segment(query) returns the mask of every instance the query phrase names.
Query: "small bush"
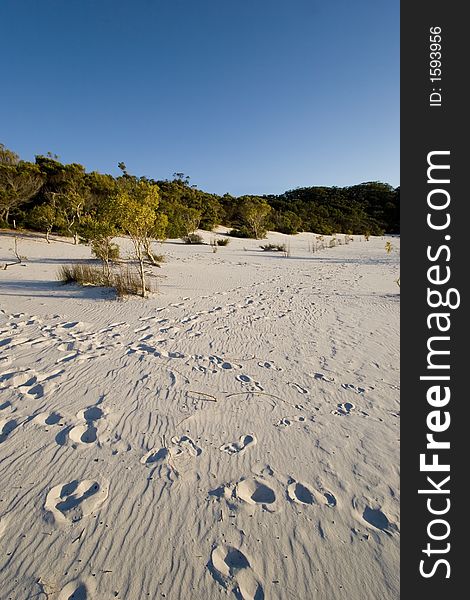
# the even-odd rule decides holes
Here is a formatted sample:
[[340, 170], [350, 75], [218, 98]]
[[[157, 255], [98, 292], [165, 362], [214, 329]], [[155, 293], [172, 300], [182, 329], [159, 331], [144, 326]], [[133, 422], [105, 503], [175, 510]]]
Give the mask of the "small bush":
[[120, 256], [120, 250], [118, 245], [111, 242], [109, 238], [103, 237], [95, 238], [91, 243], [91, 251], [94, 256], [99, 259], [106, 262], [115, 262], [119, 260]]
[[253, 233], [246, 228], [242, 227], [238, 229], [232, 229], [228, 234], [229, 236], [239, 238], [252, 238], [253, 240], [254, 236]]
[[191, 233], [186, 236], [182, 238], [185, 244], [204, 244], [204, 242], [202, 236], [198, 234], [194, 233]]
[[76, 283], [82, 285], [91, 285], [102, 286], [106, 285], [105, 281], [105, 277], [102, 269], [91, 265], [83, 264], [74, 264], [70, 265], [62, 265], [57, 278], [65, 284]]
[[230, 243], [230, 239], [228, 238], [224, 238], [220, 239], [217, 239], [216, 242], [217, 246], [226, 246]]
[[[65, 284], [75, 283], [81, 285], [97, 286], [114, 288], [118, 297], [122, 297], [126, 295], [141, 295], [141, 282], [139, 274], [128, 266], [112, 273], [108, 279], [103, 272], [101, 268], [91, 265], [83, 264], [62, 265], [58, 274], [58, 279]], [[157, 290], [148, 282], [146, 284], [146, 289], [149, 293]]]
[[[137, 295], [141, 296], [142, 286], [141, 280], [138, 273], [127, 266], [127, 267], [119, 269], [119, 272], [113, 274], [112, 281], [112, 285], [115, 289], [118, 297], [121, 298], [127, 295]], [[156, 291], [156, 287], [151, 285], [150, 281], [146, 279], [146, 292], [152, 292]]]
[[265, 245], [261, 245], [260, 248], [264, 251], [271, 251], [282, 252], [287, 253], [288, 250], [286, 244], [267, 244]]

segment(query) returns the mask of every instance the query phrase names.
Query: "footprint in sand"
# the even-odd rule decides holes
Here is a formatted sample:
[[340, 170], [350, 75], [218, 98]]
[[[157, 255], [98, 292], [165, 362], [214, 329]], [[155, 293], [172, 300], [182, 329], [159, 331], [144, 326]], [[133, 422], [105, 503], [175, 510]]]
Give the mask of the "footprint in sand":
[[13, 338], [11, 337], [7, 337], [9, 338], [5, 338], [1, 340], [0, 341], [0, 347], [7, 346], [13, 341]]
[[62, 363], [69, 362], [76, 359], [80, 356], [80, 351], [76, 351], [69, 354], [56, 360], [56, 364], [60, 364]]
[[180, 320], [180, 323], [184, 324], [195, 321], [196, 320], [199, 318], [199, 315], [197, 314], [193, 315], [189, 315], [185, 317]]
[[59, 344], [57, 347], [58, 350], [62, 352], [69, 352], [76, 350], [77, 348], [76, 342], [66, 342]]
[[[153, 315], [151, 316], [139, 317], [139, 321], [143, 321], [141, 322], [156, 320], [158, 319], [158, 316], [153, 316]], [[164, 308], [159, 308], [155, 310], [157, 311], [155, 312], [160, 312], [166, 309]]]
[[334, 411], [331, 413], [337, 416], [348, 416], [352, 413], [350, 412], [355, 409], [355, 405], [349, 402], [345, 402], [347, 403], [339, 404], [337, 405], [337, 409]]
[[235, 496], [239, 499], [251, 505], [260, 505], [266, 508], [270, 505], [274, 504], [276, 500], [276, 495], [273, 489], [270, 488], [266, 483], [255, 478], [251, 478], [242, 480], [236, 484], [235, 491]]
[[120, 453], [129, 452], [132, 448], [131, 444], [122, 438], [118, 433], [114, 433], [111, 437], [109, 437], [106, 441], [110, 446], [112, 450], [112, 454], [115, 455]]
[[31, 344], [36, 341], [34, 338], [18, 337], [14, 338], [10, 337], [0, 342], [3, 347], [3, 350], [12, 350], [12, 349], [25, 344]]
[[19, 424], [17, 420], [13, 419], [9, 420], [0, 421], [0, 444], [4, 442], [13, 431], [17, 428]]
[[61, 484], [52, 488], [47, 495], [44, 508], [51, 513], [57, 523], [74, 523], [89, 515], [99, 508], [104, 502], [108, 495], [107, 487], [101, 485], [97, 481], [89, 480], [80, 481], [76, 480], [66, 484]]
[[270, 369], [278, 371], [282, 371], [282, 368], [275, 365], [273, 362], [269, 361], [260, 361], [257, 363], [259, 367], [263, 368]]
[[296, 383], [292, 382], [291, 383], [292, 387], [298, 391], [300, 393], [305, 395], [310, 393], [308, 389]]
[[10, 401], [7, 401], [0, 404], [0, 418], [2, 415], [5, 416], [12, 413], [16, 411], [16, 408], [12, 405]]
[[60, 424], [63, 417], [58, 413], [54, 412], [50, 413], [46, 412], [39, 413], [31, 418], [31, 420], [34, 424], [39, 426], [44, 427]]
[[223, 370], [240, 369], [243, 367], [240, 365], [234, 364], [227, 361], [224, 361], [220, 366]]
[[248, 447], [256, 444], [257, 440], [255, 436], [250, 434], [240, 436], [239, 442], [234, 442], [223, 445], [219, 449], [231, 455], [243, 453]]
[[304, 505], [312, 505], [317, 503], [314, 492], [305, 485], [301, 483], [291, 479], [291, 483], [287, 486], [287, 495], [289, 499], [293, 502]]
[[389, 534], [390, 535], [392, 531], [397, 531], [397, 526], [393, 523], [390, 522], [388, 518], [383, 511], [379, 508], [371, 508], [370, 506], [366, 506], [363, 512], [362, 517], [367, 523], [371, 525], [375, 528]]
[[302, 415], [296, 415], [289, 417], [285, 417], [279, 420], [275, 425], [277, 427], [287, 427], [291, 426], [294, 422], [298, 422], [302, 423], [307, 421], [306, 417]]
[[233, 592], [238, 599], [245, 600], [264, 600], [265, 597], [263, 588], [254, 573], [249, 560], [246, 555], [237, 548], [226, 544], [221, 544], [213, 549], [210, 560], [208, 564], [208, 568], [214, 578], [225, 590]]
[[58, 596], [58, 600], [91, 600], [91, 594], [90, 585], [86, 582], [82, 580], [74, 580], [76, 581], [69, 582], [61, 591]]
[[[104, 412], [98, 405], [92, 405], [77, 414], [77, 418], [83, 422], [73, 427], [69, 432], [69, 437], [73, 442], [81, 444], [91, 444], [99, 441], [98, 436], [98, 423], [104, 416]], [[104, 424], [100, 429], [105, 429], [106, 425]]]
[[164, 462], [169, 457], [170, 453], [167, 448], [163, 448], [157, 449], [153, 448], [148, 452], [140, 459], [140, 463], [151, 467]]
[[224, 361], [221, 357], [214, 355], [210, 355], [208, 358], [209, 362], [215, 366], [217, 367], [221, 367], [221, 366], [224, 362]]
[[96, 442], [98, 438], [97, 433], [96, 427], [87, 425], [78, 425], [69, 430], [69, 437], [73, 442], [83, 444], [91, 444]]
[[35, 399], [39, 399], [43, 397], [54, 388], [57, 382], [51, 383], [53, 381], [58, 379], [65, 372], [63, 369], [59, 369], [48, 374], [39, 375], [39, 374], [32, 378], [29, 382], [25, 383], [23, 387], [29, 387], [25, 393], [31, 396]]
[[318, 380], [326, 382], [334, 382], [334, 378], [332, 377], [328, 377], [322, 373], [314, 373], [313, 376], [316, 380]]
[[19, 370], [4, 373], [0, 375], [0, 386], [4, 388], [10, 387], [17, 388], [21, 386], [26, 384], [34, 379], [35, 374], [32, 370], [28, 369], [17, 369]]
[[60, 327], [66, 329], [71, 329], [76, 327], [79, 325], [83, 325], [83, 323], [76, 321], [74, 322], [68, 322], [59, 324], [58, 327]]
[[164, 327], [159, 329], [159, 332], [162, 333], [166, 334], [170, 336], [172, 335], [176, 335], [180, 330], [180, 328], [178, 327], [171, 326], [167, 327]]
[[126, 322], [114, 322], [116, 323], [112, 323], [107, 327], [103, 328], [97, 332], [100, 333], [98, 334], [111, 332], [114, 329], [120, 327], [127, 327], [130, 325]]
[[325, 504], [330, 507], [333, 508], [337, 505], [337, 501], [335, 496], [330, 492], [326, 491], [322, 491], [323, 497], [325, 500]]
[[210, 373], [215, 373], [218, 371], [215, 369], [209, 369], [206, 367], [202, 365], [196, 365], [198, 366], [193, 366], [192, 369], [193, 371], [197, 371], [205, 374]]
[[174, 447], [170, 449], [170, 453], [174, 456], [179, 456], [182, 454], [189, 454], [190, 456], [197, 457], [202, 453], [202, 449], [196, 445], [194, 441], [189, 437], [185, 435], [180, 437], [174, 436], [171, 440], [172, 444], [174, 444]]
[[156, 347], [150, 345], [142, 342], [134, 346], [130, 346], [127, 351], [127, 354], [130, 355], [136, 353], [143, 355], [148, 354], [148, 355], [161, 356]]
[[350, 384], [341, 384], [341, 387], [344, 389], [352, 391], [358, 394], [364, 394], [366, 390], [365, 389], [365, 388], [354, 386], [356, 385]]
[[248, 391], [263, 391], [264, 389], [259, 382], [255, 381], [249, 376], [245, 374], [241, 374], [235, 377], [240, 382], [245, 386], [247, 386]]
[[134, 328], [134, 333], [138, 333], [146, 331], [150, 329], [150, 326], [146, 325], [135, 329]]

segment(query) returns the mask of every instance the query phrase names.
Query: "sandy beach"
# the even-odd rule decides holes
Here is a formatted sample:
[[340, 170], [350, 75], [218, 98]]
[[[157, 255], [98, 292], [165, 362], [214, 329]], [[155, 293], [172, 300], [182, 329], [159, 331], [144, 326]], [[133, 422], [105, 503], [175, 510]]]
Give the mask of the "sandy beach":
[[[158, 293], [147, 299], [115, 300], [109, 289], [60, 284], [57, 280], [59, 265], [91, 260], [90, 248], [60, 237], [48, 245], [40, 234], [19, 238], [19, 252], [28, 260], [0, 272], [0, 595], [2, 599], [97, 600], [189, 599], [298, 600], [396, 600], [399, 596], [399, 277], [399, 237], [354, 237], [354, 242], [310, 253], [312, 234], [285, 235], [270, 232], [266, 241], [234, 239], [215, 253], [210, 245], [192, 246], [173, 239], [153, 247], [166, 258], [160, 269], [148, 267], [158, 285]], [[0, 234], [0, 264], [11, 261], [12, 236]], [[287, 243], [291, 256], [261, 251], [260, 243]], [[207, 242], [224, 233], [200, 232]], [[390, 255], [384, 250], [387, 240], [394, 246]], [[129, 241], [120, 240], [121, 248], [130, 250]]]

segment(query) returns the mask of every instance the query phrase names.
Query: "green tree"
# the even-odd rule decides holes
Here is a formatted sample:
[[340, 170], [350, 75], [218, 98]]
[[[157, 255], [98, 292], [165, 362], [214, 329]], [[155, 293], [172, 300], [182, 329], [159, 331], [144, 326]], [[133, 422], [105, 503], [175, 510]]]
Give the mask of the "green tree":
[[155, 231], [157, 217], [156, 210], [158, 206], [158, 187], [153, 185], [140, 181], [130, 186], [123, 186], [116, 198], [116, 206], [119, 216], [119, 222], [121, 227], [130, 237], [134, 247], [134, 252], [138, 265], [141, 284], [141, 293], [142, 297], [146, 297], [147, 293], [144, 264], [148, 243]]
[[8, 227], [10, 216], [16, 212], [18, 208], [26, 203], [37, 193], [43, 182], [43, 177], [39, 169], [34, 165], [28, 162], [20, 161], [17, 155], [0, 144], [0, 218]]
[[289, 235], [296, 234], [301, 230], [302, 226], [302, 220], [300, 216], [295, 213], [291, 211], [284, 211], [276, 214], [273, 219], [273, 223], [275, 230]]
[[21, 158], [13, 151], [7, 148], [4, 144], [0, 143], [0, 165], [6, 165], [14, 166], [18, 164]]
[[201, 218], [201, 212], [196, 209], [182, 206], [180, 210], [178, 215], [180, 220], [183, 233], [183, 237], [186, 237], [198, 229], [200, 224]]
[[272, 210], [268, 203], [264, 199], [257, 197], [252, 197], [248, 196], [242, 198], [242, 203], [240, 209], [240, 213], [243, 223], [248, 229], [255, 239], [260, 239], [266, 236], [266, 225]]
[[145, 238], [144, 243], [145, 253], [149, 261], [155, 266], [159, 266], [157, 258], [154, 254], [151, 248], [151, 244], [153, 240], [156, 240], [162, 242], [166, 239], [166, 232], [168, 224], [168, 217], [165, 215], [157, 212], [155, 215], [155, 220], [154, 225], [148, 237]]
[[94, 223], [90, 228], [91, 236], [89, 240], [91, 245], [92, 254], [97, 258], [102, 261], [103, 271], [108, 286], [111, 280], [111, 267], [119, 258], [120, 253], [118, 245], [112, 241], [115, 236], [116, 231], [112, 223], [108, 222], [102, 220]]
[[39, 230], [45, 232], [47, 243], [50, 243], [50, 235], [58, 222], [58, 210], [55, 202], [53, 199], [50, 201], [33, 207], [29, 215], [29, 221], [33, 224], [35, 228], [39, 228]]
[[48, 156], [36, 156], [36, 165], [44, 175], [46, 180], [41, 191], [41, 198], [50, 202], [53, 198], [57, 206], [58, 213], [58, 225], [74, 239], [74, 244], [78, 244], [80, 227], [83, 219], [90, 213], [92, 197], [88, 184], [85, 169], [82, 165], [75, 163], [64, 165], [57, 160]]
[[74, 240], [74, 244], [78, 244], [79, 238], [79, 233], [82, 223], [83, 218], [87, 215], [87, 203], [90, 198], [89, 191], [85, 181], [84, 172], [79, 169], [73, 169], [74, 165], [70, 165], [66, 171], [68, 176], [59, 197], [59, 209], [62, 217], [66, 225], [67, 230]]

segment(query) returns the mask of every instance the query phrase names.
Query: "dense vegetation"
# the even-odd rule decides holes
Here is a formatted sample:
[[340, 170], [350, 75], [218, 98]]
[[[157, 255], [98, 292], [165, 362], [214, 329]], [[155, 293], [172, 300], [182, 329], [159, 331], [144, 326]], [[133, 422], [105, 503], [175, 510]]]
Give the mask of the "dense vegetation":
[[90, 242], [97, 251], [105, 255], [113, 250], [111, 239], [118, 233], [125, 233], [132, 239], [137, 257], [151, 255], [149, 241], [154, 239], [181, 238], [188, 240], [196, 229], [212, 230], [219, 223], [233, 228], [231, 236], [263, 238], [268, 229], [290, 234], [307, 231], [323, 234], [341, 233], [378, 235], [399, 232], [399, 191], [384, 183], [372, 182], [344, 188], [332, 187], [309, 187], [292, 190], [280, 195], [234, 197], [228, 194], [220, 196], [197, 189], [183, 173], [175, 173], [173, 180], [159, 181], [129, 174], [124, 163], [118, 163], [122, 173], [119, 177], [93, 172], [88, 173], [81, 164], [62, 164], [56, 155], [36, 156], [34, 163], [23, 161], [13, 152], [0, 143], [0, 226], [28, 228], [44, 232], [47, 238], [54, 232], [72, 236], [77, 244], [80, 239]]

